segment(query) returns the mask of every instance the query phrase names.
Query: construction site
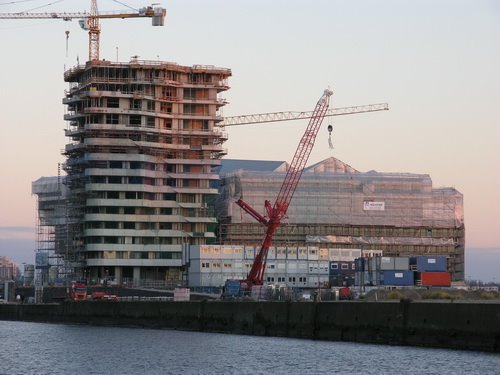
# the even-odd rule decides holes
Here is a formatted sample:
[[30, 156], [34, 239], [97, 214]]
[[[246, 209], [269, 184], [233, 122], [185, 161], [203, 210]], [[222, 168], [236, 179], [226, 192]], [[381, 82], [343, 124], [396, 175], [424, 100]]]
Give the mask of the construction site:
[[[272, 282], [307, 288], [332, 286], [332, 262], [350, 262], [346, 268], [353, 270], [358, 257], [444, 257], [451, 282], [463, 282], [465, 237], [463, 195], [453, 187], [434, 188], [429, 174], [362, 172], [333, 157], [311, 165], [306, 164], [324, 117], [388, 110], [388, 104], [329, 109], [330, 90], [325, 91], [312, 112], [279, 112], [224, 118], [222, 108], [228, 103], [223, 94], [229, 89], [230, 68], [202, 65], [185, 66], [173, 62], [141, 60], [135, 57], [126, 62], [104, 60], [99, 57], [99, 18], [149, 17], [154, 26], [162, 26], [165, 9], [148, 7], [136, 13], [98, 13], [95, 0], [85, 25], [89, 31], [89, 61], [65, 70], [64, 80], [68, 85], [64, 99], [67, 143], [63, 152], [65, 159], [58, 176], [42, 178], [32, 183], [32, 191], [38, 198], [37, 254], [35, 283], [42, 285], [80, 280], [90, 284], [106, 283], [147, 287], [222, 287], [227, 280], [238, 280], [246, 289]], [[226, 126], [308, 119], [309, 124], [291, 162], [224, 159], [232, 152], [223, 147], [227, 139]], [[45, 18], [63, 18], [63, 14], [51, 13]], [[65, 13], [64, 17], [77, 17], [82, 15]]]

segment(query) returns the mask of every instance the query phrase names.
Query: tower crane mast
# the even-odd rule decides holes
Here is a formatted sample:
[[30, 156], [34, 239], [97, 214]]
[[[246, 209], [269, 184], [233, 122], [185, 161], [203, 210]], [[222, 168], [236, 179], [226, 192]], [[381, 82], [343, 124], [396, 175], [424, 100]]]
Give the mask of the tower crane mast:
[[119, 18], [123, 19], [128, 18], [140, 18], [145, 17], [152, 18], [152, 26], [163, 26], [166, 13], [165, 8], [148, 6], [135, 11], [98, 12], [97, 0], [91, 0], [91, 8], [90, 12], [50, 12], [34, 13], [30, 12], [8, 13], [0, 13], [0, 19], [61, 19], [65, 21], [70, 21], [73, 19], [80, 19], [80, 26], [85, 30], [89, 30], [89, 61], [99, 60], [100, 38], [100, 24], [99, 19]]

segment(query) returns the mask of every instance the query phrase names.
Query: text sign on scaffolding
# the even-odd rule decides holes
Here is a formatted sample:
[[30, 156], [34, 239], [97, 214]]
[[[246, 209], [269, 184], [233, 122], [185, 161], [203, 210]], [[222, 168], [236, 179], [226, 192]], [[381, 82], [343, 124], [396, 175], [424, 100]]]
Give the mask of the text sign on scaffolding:
[[385, 202], [369, 201], [364, 201], [363, 204], [363, 210], [368, 211], [384, 211], [385, 209]]

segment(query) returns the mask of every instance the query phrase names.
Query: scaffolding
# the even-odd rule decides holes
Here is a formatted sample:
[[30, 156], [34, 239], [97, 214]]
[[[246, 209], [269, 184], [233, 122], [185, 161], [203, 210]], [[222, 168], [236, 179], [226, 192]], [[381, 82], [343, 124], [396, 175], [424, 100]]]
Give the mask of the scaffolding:
[[64, 178], [58, 177], [42, 177], [32, 183], [32, 193], [37, 196], [37, 206], [36, 253], [35, 283], [38, 287], [56, 284], [68, 284], [68, 282], [77, 278], [78, 271], [82, 266], [78, 253], [78, 244], [75, 227], [76, 220], [72, 212], [71, 203], [68, 199], [67, 189]]
[[231, 75], [230, 69], [208, 66], [184, 66], [164, 61], [144, 61], [134, 58], [127, 63], [95, 60], [66, 71], [64, 78], [70, 85], [62, 102], [68, 106], [64, 118], [69, 122], [65, 133], [69, 140], [63, 153], [67, 160], [62, 167], [67, 174], [65, 181], [69, 194], [66, 203], [69, 218], [74, 218], [73, 242], [74, 254], [84, 256], [83, 277], [90, 282], [120, 282], [130, 279], [136, 283], [149, 281], [178, 281], [186, 271], [181, 251], [189, 244], [204, 244], [213, 240], [216, 221], [212, 203], [217, 193], [213, 185], [218, 175], [211, 169], [220, 164], [220, 158], [228, 152], [222, 146], [228, 135], [215, 125], [222, 120], [221, 108], [228, 102], [218, 95], [229, 88], [226, 82]]
[[[463, 266], [465, 233], [464, 228], [463, 195], [453, 187], [433, 188], [430, 176], [426, 174], [366, 172], [361, 172], [333, 157], [305, 169], [287, 213], [288, 217], [277, 231], [273, 243], [277, 246], [293, 246], [314, 245], [331, 248], [356, 248], [382, 250], [386, 256], [410, 256], [423, 254], [444, 255], [448, 256], [455, 279], [463, 279]], [[261, 241], [265, 228], [256, 223], [233, 202], [242, 198], [264, 216], [264, 200], [272, 200], [278, 193], [285, 174], [281, 171], [253, 171], [249, 160], [241, 162], [245, 169], [238, 169], [236, 161], [231, 161], [232, 169], [221, 175], [220, 192], [217, 204], [220, 242], [225, 244], [256, 245]]]

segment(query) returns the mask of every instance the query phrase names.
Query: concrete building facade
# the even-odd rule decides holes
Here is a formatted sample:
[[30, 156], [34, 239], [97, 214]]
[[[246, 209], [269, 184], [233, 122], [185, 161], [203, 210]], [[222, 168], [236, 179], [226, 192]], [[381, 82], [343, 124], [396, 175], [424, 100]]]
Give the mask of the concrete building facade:
[[69, 84], [63, 103], [68, 107], [64, 118], [69, 122], [66, 134], [70, 141], [65, 148], [66, 161], [63, 167], [67, 174], [65, 181], [68, 191], [66, 212], [68, 222], [73, 223], [68, 246], [81, 262], [81, 276], [89, 280], [111, 280], [121, 283], [129, 281], [138, 284], [149, 281], [180, 283], [185, 279], [185, 250], [188, 245], [200, 245], [215, 242], [216, 219], [212, 204], [218, 192], [213, 186], [219, 176], [212, 171], [226, 152], [222, 145], [228, 137], [215, 125], [222, 120], [220, 109], [227, 102], [219, 95], [229, 88], [227, 82], [232, 73], [229, 69], [207, 66], [183, 66], [169, 62], [132, 60], [128, 63], [117, 63], [106, 61], [93, 61], [66, 71], [64, 77]]

